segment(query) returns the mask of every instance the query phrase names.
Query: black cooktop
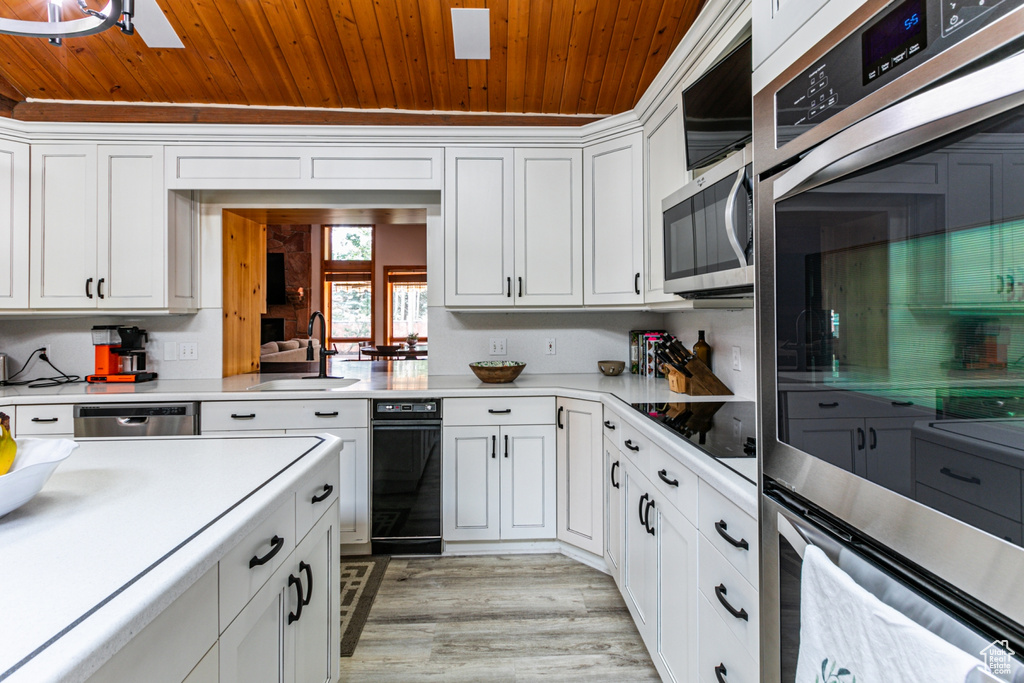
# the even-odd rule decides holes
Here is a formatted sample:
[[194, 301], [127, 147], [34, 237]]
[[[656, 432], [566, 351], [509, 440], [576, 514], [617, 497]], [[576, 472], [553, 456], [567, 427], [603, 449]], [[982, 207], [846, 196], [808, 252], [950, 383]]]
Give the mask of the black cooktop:
[[661, 403], [632, 403], [632, 407], [649, 418], [713, 457], [720, 459], [756, 457], [755, 439], [756, 429], [756, 403], [749, 401], [727, 402], [683, 402]]

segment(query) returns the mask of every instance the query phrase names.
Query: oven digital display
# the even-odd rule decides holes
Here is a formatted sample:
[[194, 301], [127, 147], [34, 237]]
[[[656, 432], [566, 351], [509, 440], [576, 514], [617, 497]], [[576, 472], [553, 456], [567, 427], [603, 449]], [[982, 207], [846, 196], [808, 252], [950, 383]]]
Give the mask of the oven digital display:
[[923, 50], [927, 44], [925, 0], [906, 0], [862, 34], [862, 47], [863, 81], [865, 85], [889, 72]]

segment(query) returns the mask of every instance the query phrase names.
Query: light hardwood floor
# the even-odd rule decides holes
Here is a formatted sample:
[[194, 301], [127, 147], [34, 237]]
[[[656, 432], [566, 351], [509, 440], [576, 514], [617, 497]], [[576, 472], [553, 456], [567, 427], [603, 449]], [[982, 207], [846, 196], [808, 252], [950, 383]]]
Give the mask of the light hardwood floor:
[[660, 680], [612, 577], [560, 555], [516, 555], [508, 556], [421, 558], [392, 558], [353, 657], [341, 659], [341, 681], [589, 681], [627, 682]]

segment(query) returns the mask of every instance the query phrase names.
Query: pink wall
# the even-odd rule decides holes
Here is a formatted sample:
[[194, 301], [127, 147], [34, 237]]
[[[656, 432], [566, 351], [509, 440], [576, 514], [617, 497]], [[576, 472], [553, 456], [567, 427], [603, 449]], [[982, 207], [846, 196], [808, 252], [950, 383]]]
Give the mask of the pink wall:
[[377, 294], [375, 308], [375, 343], [384, 343], [387, 326], [387, 285], [384, 274], [384, 268], [394, 266], [426, 266], [426, 225], [385, 225], [377, 224], [375, 236], [375, 260], [374, 289]]

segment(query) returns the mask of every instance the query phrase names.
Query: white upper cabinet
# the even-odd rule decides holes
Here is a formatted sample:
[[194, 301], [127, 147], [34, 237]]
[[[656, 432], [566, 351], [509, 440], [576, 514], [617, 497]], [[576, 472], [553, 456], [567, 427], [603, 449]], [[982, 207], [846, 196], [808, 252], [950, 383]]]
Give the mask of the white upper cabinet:
[[638, 131], [619, 138], [584, 147], [584, 305], [599, 305], [640, 304], [644, 301], [642, 289], [644, 251], [643, 214], [642, 132]]
[[662, 204], [664, 198], [685, 184], [687, 180], [683, 139], [682, 108], [681, 96], [668, 98], [655, 113], [645, 128], [647, 207], [646, 254], [644, 286], [644, 299], [645, 303], [678, 302], [680, 298], [664, 292], [664, 250]]
[[513, 230], [513, 154], [511, 149], [473, 149], [447, 148], [446, 153], [445, 194], [445, 301], [447, 306], [512, 306], [512, 286], [514, 253]]
[[31, 304], [33, 308], [56, 308], [61, 309], [96, 308], [98, 279], [96, 258], [97, 244], [97, 169], [95, 145], [33, 145], [32, 150], [31, 181]]
[[98, 151], [98, 194], [97, 273], [105, 282], [97, 302], [98, 308], [159, 308], [164, 306], [166, 281], [165, 263], [167, 244], [164, 214], [163, 183], [163, 151], [161, 147], [119, 146], [99, 146]]
[[195, 279], [196, 225], [186, 205], [192, 200], [177, 196], [169, 213], [163, 183], [163, 148], [159, 146], [114, 146], [79, 144], [71, 145], [33, 145], [31, 151], [30, 289], [29, 302], [33, 309], [62, 310], [86, 309], [187, 311], [195, 308]]
[[823, 6], [827, 4], [828, 0], [754, 0], [752, 7], [753, 41], [752, 47], [753, 65], [755, 69], [781, 46]]
[[29, 247], [29, 145], [0, 139], [0, 208], [0, 264], [0, 309], [22, 309], [28, 307], [29, 273], [28, 259]]
[[579, 305], [583, 304], [583, 221], [582, 214], [583, 200], [582, 151], [578, 149], [517, 149], [514, 154], [515, 172], [515, 290], [512, 297], [517, 305], [560, 306]]

